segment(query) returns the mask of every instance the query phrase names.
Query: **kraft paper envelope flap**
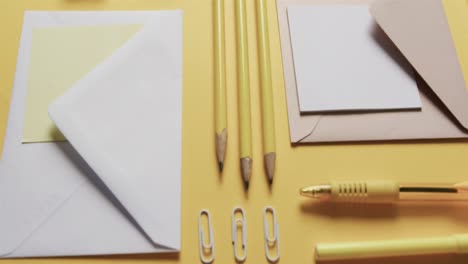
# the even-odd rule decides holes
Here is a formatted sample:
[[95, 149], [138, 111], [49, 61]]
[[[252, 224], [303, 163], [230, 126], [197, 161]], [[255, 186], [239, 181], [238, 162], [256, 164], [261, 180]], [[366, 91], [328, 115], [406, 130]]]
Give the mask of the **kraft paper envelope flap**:
[[438, 97], [464, 127], [468, 130], [468, 96], [461, 68], [442, 1], [443, 0], [375, 0], [370, 7], [370, 11], [378, 23], [397, 46]]
[[[27, 11], [24, 17], [14, 86], [12, 95], [2, 160], [0, 160], [0, 201], [2, 201], [2, 216], [0, 222], [0, 257], [5, 258], [41, 256], [52, 256], [172, 252], [178, 251], [179, 232], [174, 232], [174, 238], [159, 245], [152, 242], [135, 220], [83, 160], [68, 142], [58, 142], [27, 144], [22, 144], [22, 137], [32, 33], [34, 28], [63, 26], [114, 25], [142, 24], [145, 28], [151, 22], [163, 24], [169, 32], [180, 30], [182, 15], [180, 11], [65, 12]], [[167, 205], [180, 209], [180, 196], [173, 200], [166, 200]], [[180, 219], [174, 219], [174, 230], [180, 230]], [[176, 49], [181, 45], [174, 44]], [[176, 40], [181, 43], [181, 39]]]
[[90, 166], [114, 194], [154, 243], [166, 245], [177, 249], [180, 245], [180, 225], [176, 224], [180, 219], [180, 206], [169, 205], [167, 201], [176, 201], [180, 205], [181, 151], [181, 110], [182, 88], [181, 67], [182, 69], [181, 44], [182, 28], [181, 21], [171, 21], [172, 31], [161, 34], [168, 25], [155, 23], [147, 26], [123, 47], [81, 80], [49, 107], [50, 116], [59, 129]]
[[327, 142], [354, 141], [396, 140], [417, 139], [450, 138], [459, 138], [468, 137], [464, 128], [453, 118], [449, 111], [440, 103], [440, 99], [435, 96], [433, 91], [424, 82], [417, 78], [421, 99], [422, 111], [373, 113], [335, 114], [314, 115], [314, 114], [301, 115], [299, 110], [297, 92], [294, 74], [294, 66], [292, 54], [287, 13], [287, 7], [291, 5], [331, 5], [335, 4], [342, 5], [368, 5], [372, 2], [368, 0], [278, 0], [277, 5], [285, 83], [291, 143], [295, 144], [302, 143]]

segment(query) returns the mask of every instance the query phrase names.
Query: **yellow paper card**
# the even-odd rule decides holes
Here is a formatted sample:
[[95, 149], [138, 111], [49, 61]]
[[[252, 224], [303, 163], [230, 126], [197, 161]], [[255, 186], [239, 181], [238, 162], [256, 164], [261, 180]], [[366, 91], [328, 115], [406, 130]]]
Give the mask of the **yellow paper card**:
[[33, 30], [30, 61], [28, 77], [28, 84], [22, 142], [24, 143], [58, 141], [65, 139], [48, 117], [48, 107], [56, 98], [60, 96], [87, 73], [93, 69], [96, 65], [103, 61], [128, 40], [140, 29], [142, 25], [102, 25], [100, 26], [86, 26], [43, 28]]
[[468, 90], [468, 1], [464, 0], [443, 0], [443, 4], [455, 46], [459, 60], [463, 73], [465, 80], [465, 86]]

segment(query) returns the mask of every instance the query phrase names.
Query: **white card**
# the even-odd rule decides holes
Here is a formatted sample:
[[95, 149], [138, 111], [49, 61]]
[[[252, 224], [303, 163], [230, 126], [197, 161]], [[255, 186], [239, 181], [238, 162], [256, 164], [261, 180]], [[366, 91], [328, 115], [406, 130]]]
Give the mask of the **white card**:
[[375, 110], [420, 109], [421, 105], [417, 86], [410, 65], [390, 40], [374, 21], [370, 14], [367, 6], [350, 6], [331, 5], [327, 6], [288, 6], [288, 14], [299, 103], [301, 113], [310, 112], [325, 112], [342, 111]]

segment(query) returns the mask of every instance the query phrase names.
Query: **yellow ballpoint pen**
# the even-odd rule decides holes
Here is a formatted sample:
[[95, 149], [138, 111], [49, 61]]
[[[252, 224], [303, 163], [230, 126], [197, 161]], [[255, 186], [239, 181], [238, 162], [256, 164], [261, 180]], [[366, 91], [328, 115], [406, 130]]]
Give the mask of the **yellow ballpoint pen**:
[[300, 189], [300, 194], [304, 196], [326, 201], [339, 202], [378, 203], [392, 203], [400, 201], [445, 201], [468, 200], [468, 182], [464, 182], [455, 184], [401, 184], [391, 180], [368, 180], [366, 181], [337, 181], [326, 184], [311, 186]]
[[215, 75], [215, 87], [214, 91], [215, 101], [215, 136], [216, 154], [220, 172], [222, 172], [224, 164], [227, 141], [227, 117], [226, 94], [226, 77], [225, 54], [225, 40], [224, 17], [224, 0], [214, 0], [214, 15], [215, 19], [214, 28], [214, 53]]
[[258, 35], [259, 45], [259, 54], [261, 78], [262, 108], [263, 145], [264, 159], [264, 165], [270, 184], [272, 184], [274, 174], [276, 158], [275, 132], [273, 98], [271, 74], [271, 62], [270, 55], [269, 38], [267, 5], [266, 0], [257, 0]]
[[237, 55], [239, 96], [239, 112], [240, 134], [240, 155], [241, 171], [246, 190], [247, 188], [248, 190], [252, 167], [251, 127], [250, 104], [250, 87], [249, 68], [247, 27], [246, 8], [246, 0], [236, 0], [236, 20], [237, 42]]

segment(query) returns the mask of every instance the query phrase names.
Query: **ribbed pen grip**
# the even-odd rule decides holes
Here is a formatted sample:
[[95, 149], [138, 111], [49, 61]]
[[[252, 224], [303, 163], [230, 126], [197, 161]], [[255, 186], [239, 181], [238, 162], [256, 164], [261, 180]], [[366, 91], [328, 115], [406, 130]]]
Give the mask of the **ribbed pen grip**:
[[396, 182], [388, 180], [373, 180], [371, 181], [359, 181], [351, 182], [341, 181], [331, 182], [331, 200], [339, 202], [352, 202], [375, 203], [391, 203], [397, 201], [399, 196], [399, 186]]

